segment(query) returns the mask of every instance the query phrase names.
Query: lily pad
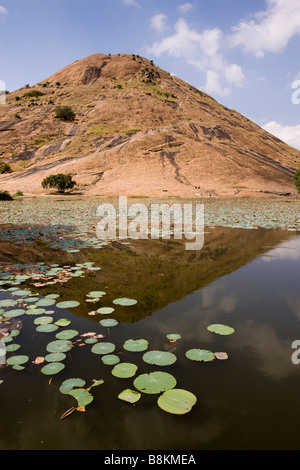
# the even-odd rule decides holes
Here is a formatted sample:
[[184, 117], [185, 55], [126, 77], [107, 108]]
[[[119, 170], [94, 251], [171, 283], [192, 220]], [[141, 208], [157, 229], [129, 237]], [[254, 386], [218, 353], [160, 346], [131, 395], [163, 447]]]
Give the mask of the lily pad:
[[48, 364], [41, 369], [41, 372], [45, 375], [55, 375], [62, 371], [65, 367], [65, 366], [63, 363], [59, 362], [53, 362]]
[[115, 345], [112, 343], [107, 342], [104, 342], [95, 344], [94, 345], [91, 350], [92, 353], [102, 355], [109, 354], [115, 351]]
[[59, 327], [55, 325], [50, 323], [51, 324], [47, 324], [39, 325], [36, 329], [36, 331], [46, 333], [50, 333], [56, 331], [58, 328]]
[[137, 304], [137, 300], [128, 298], [124, 297], [126, 298], [120, 298], [113, 300], [113, 302], [115, 305], [128, 306], [132, 306]]
[[63, 318], [58, 320], [55, 322], [55, 326], [56, 325], [60, 327], [65, 327], [69, 325], [70, 325], [71, 321], [67, 319]]
[[181, 335], [179, 334], [169, 334], [165, 336], [168, 338], [166, 339], [169, 339], [171, 341], [175, 341], [181, 339]]
[[77, 301], [63, 301], [65, 302], [60, 302], [56, 304], [56, 306], [57, 308], [66, 309], [78, 307], [81, 304]]
[[134, 339], [130, 339], [126, 341], [125, 342], [123, 346], [124, 349], [131, 352], [138, 352], [145, 351], [148, 347], [148, 341], [144, 339], [132, 340]]
[[97, 313], [104, 315], [108, 315], [112, 314], [115, 310], [114, 308], [110, 307], [102, 307], [97, 310]]
[[153, 364], [159, 366], [164, 366], [171, 365], [175, 363], [177, 359], [175, 355], [172, 353], [164, 351], [148, 351], [143, 355], [143, 359], [146, 363], [151, 364]]
[[108, 365], [115, 365], [119, 363], [120, 362], [120, 358], [116, 355], [105, 355], [101, 358], [103, 363], [103, 364]]
[[10, 317], [10, 318], [14, 318], [24, 315], [26, 312], [26, 310], [22, 309], [13, 309], [15, 310], [10, 310], [6, 312], [6, 315]]
[[80, 378], [71, 378], [64, 381], [63, 381], [59, 389], [60, 392], [64, 394], [68, 394], [74, 387], [84, 387], [86, 383], [85, 380], [84, 380]]
[[9, 365], [15, 366], [16, 365], [21, 365], [29, 361], [29, 357], [25, 355], [17, 355], [12, 357], [11, 357], [6, 360], [6, 363]]
[[234, 333], [235, 331], [232, 327], [221, 324], [213, 324], [207, 327], [208, 331], [213, 332], [220, 335], [230, 335]]
[[100, 325], [107, 328], [113, 327], [118, 325], [118, 321], [114, 319], [104, 319], [106, 320], [102, 320], [98, 323], [102, 324]]
[[158, 404], [161, 409], [169, 413], [179, 415], [183, 415], [191, 411], [192, 407], [196, 404], [197, 400], [196, 396], [190, 392], [185, 390], [179, 389], [173, 389], [165, 392], [158, 398]]
[[80, 388], [79, 389], [75, 388], [71, 390], [67, 393], [67, 394], [73, 397], [77, 400], [78, 406], [79, 407], [84, 407], [91, 403], [93, 401], [93, 397], [86, 389]]
[[172, 389], [176, 386], [177, 382], [175, 378], [170, 374], [165, 372], [158, 371], [147, 374], [143, 374], [137, 377], [134, 381], [134, 385], [136, 389], [144, 393], [149, 394], [158, 394], [165, 391]]
[[127, 390], [122, 391], [118, 396], [119, 399], [128, 403], [134, 404], [135, 403], [140, 400], [141, 396], [141, 393], [134, 391], [130, 389], [125, 389]]
[[87, 297], [92, 298], [100, 298], [105, 295], [106, 295], [106, 292], [100, 291], [92, 291], [87, 294]]
[[57, 339], [68, 340], [72, 339], [79, 334], [78, 331], [70, 329], [69, 330], [65, 330], [61, 331], [55, 335]]
[[47, 351], [51, 353], [60, 352], [65, 352], [69, 351], [72, 347], [72, 343], [70, 341], [66, 340], [57, 340], [49, 343], [46, 347]]
[[45, 360], [50, 363], [53, 362], [59, 362], [63, 361], [66, 357], [66, 354], [64, 353], [51, 353], [47, 355], [46, 354]]
[[34, 320], [34, 324], [41, 325], [49, 324], [52, 323], [53, 319], [52, 317], [44, 316], [43, 317], [39, 317]]
[[43, 299], [39, 300], [36, 304], [38, 307], [42, 307], [54, 305], [55, 304], [55, 300], [51, 299]]
[[195, 361], [210, 362], [214, 360], [216, 358], [215, 357], [214, 353], [208, 350], [200, 349], [192, 349], [186, 352], [186, 357], [191, 360]]
[[134, 376], [135, 375], [138, 368], [135, 364], [129, 363], [119, 363], [113, 368], [112, 373], [115, 377], [124, 378], [129, 378]]

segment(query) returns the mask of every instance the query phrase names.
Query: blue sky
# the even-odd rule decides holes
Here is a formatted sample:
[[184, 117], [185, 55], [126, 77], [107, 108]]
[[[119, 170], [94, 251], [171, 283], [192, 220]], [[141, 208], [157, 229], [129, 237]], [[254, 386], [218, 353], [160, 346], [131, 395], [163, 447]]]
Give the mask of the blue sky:
[[0, 81], [5, 82], [7, 89], [12, 91], [25, 85], [38, 83], [66, 65], [96, 52], [107, 53], [135, 53], [153, 60], [157, 65], [208, 93], [223, 104], [238, 111], [300, 150], [300, 0], [50, 0], [0, 0]]

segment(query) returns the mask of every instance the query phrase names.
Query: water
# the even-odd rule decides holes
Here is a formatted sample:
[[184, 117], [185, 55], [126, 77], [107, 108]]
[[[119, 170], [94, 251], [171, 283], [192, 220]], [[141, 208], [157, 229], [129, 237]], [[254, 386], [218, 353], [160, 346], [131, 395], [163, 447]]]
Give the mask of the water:
[[[59, 294], [57, 301], [77, 300], [81, 305], [68, 310], [60, 309], [55, 304], [46, 308], [55, 321], [61, 318], [70, 319], [70, 325], [51, 333], [39, 333], [34, 322], [37, 316], [25, 314], [4, 324], [9, 328], [19, 328], [20, 332], [12, 342], [20, 345], [19, 351], [7, 353], [6, 358], [23, 353], [30, 358], [21, 371], [6, 365], [0, 366], [0, 397], [1, 403], [0, 448], [8, 450], [55, 449], [110, 450], [299, 449], [299, 419], [300, 365], [292, 362], [293, 342], [300, 339], [300, 275], [300, 238], [296, 227], [297, 205], [289, 212], [285, 203], [273, 210], [274, 228], [249, 227], [244, 218], [254, 206], [245, 201], [232, 205], [232, 212], [242, 214], [235, 225], [229, 223], [229, 203], [211, 202], [219, 211], [212, 229], [213, 210], [211, 205], [208, 214], [211, 223], [206, 227], [205, 246], [198, 252], [186, 252], [183, 241], [150, 240], [102, 245], [93, 236], [95, 202], [78, 201], [78, 210], [71, 211], [69, 202], [47, 204], [43, 201], [36, 201], [36, 206], [27, 202], [14, 205], [3, 217], [4, 224], [20, 222], [19, 228], [5, 226], [4, 241], [0, 242], [1, 268], [15, 276], [26, 271], [29, 277], [16, 285], [14, 277], [1, 286], [0, 298], [16, 298], [8, 288], [25, 289], [38, 293], [41, 298], [53, 293]], [[134, 389], [133, 382], [136, 376], [157, 370], [168, 372], [177, 379], [177, 387], [192, 392], [197, 398], [197, 402], [190, 412], [182, 416], [173, 415], [160, 409], [157, 403], [158, 395], [143, 395], [134, 406], [118, 400], [119, 393], [128, 388]], [[45, 357], [47, 344], [56, 339], [57, 332], [68, 328], [78, 330], [71, 350], [66, 353], [65, 367], [58, 375], [46, 376], [40, 371], [45, 364], [34, 364], [35, 357]], [[97, 341], [112, 342], [121, 361], [137, 364], [138, 370], [135, 377], [122, 379], [112, 376], [112, 366], [106, 366], [81, 335], [88, 332], [105, 335]], [[60, 392], [59, 387], [64, 380], [73, 377], [84, 378], [88, 387], [94, 379], [103, 379], [105, 383], [90, 390], [93, 399], [84, 412], [75, 412], [62, 421], [60, 417], [76, 403], [73, 398]], [[141, 352], [128, 352], [123, 347], [124, 341], [143, 338], [149, 342], [149, 350], [171, 351], [178, 360], [171, 366], [155, 366], [145, 363]], [[226, 352], [229, 358], [206, 363], [190, 361], [185, 352], [194, 348]], [[215, 323], [227, 325], [235, 329], [233, 335], [221, 336], [207, 330], [208, 326]], [[20, 296], [18, 306], [3, 307], [1, 329], [10, 310], [31, 305]], [[94, 309], [114, 305], [115, 311], [110, 316], [88, 315]], [[121, 297], [136, 299], [138, 304], [129, 307], [115, 306], [112, 301]], [[95, 290], [107, 293], [96, 304], [86, 302], [88, 293]], [[118, 325], [107, 330], [98, 323], [104, 318], [116, 318]], [[68, 267], [62, 275], [51, 264], [74, 267], [75, 277], [69, 275]], [[50, 272], [47, 280], [33, 279], [39, 267], [39, 273]], [[165, 336], [171, 333], [180, 333], [181, 339], [172, 343]], [[258, 211], [256, 206], [256, 219], [263, 221], [267, 210]], [[59, 231], [63, 250], [56, 246]], [[18, 242], [12, 251], [10, 239]], [[102, 269], [89, 271], [86, 267], [97, 267]], [[28, 224], [23, 227], [27, 212]], [[80, 234], [80, 246], [76, 245]]]

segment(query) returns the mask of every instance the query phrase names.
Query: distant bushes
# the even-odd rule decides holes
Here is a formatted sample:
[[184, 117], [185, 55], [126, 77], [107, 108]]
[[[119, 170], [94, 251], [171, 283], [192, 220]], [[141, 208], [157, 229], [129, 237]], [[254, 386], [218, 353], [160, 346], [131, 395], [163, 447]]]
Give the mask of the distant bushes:
[[38, 90], [32, 90], [26, 93], [22, 96], [26, 98], [26, 97], [35, 98], [40, 97], [44, 95], [44, 93]]
[[298, 169], [298, 170], [295, 174], [293, 178], [294, 184], [296, 188], [298, 191], [299, 193], [300, 191], [300, 169]]
[[75, 114], [71, 107], [67, 106], [65, 106], [55, 109], [55, 117], [58, 119], [66, 121], [74, 121], [75, 119]]
[[0, 174], [9, 173], [13, 172], [12, 171], [12, 170], [9, 164], [5, 163], [0, 165]]
[[9, 193], [8, 191], [4, 191], [0, 190], [0, 201], [12, 201], [13, 199], [13, 198]]
[[55, 175], [51, 175], [47, 177], [43, 180], [41, 184], [44, 189], [50, 188], [54, 188], [58, 190], [59, 193], [63, 193], [67, 190], [70, 190], [74, 188], [74, 187], [77, 183], [73, 180], [71, 175], [69, 174], [57, 174]]

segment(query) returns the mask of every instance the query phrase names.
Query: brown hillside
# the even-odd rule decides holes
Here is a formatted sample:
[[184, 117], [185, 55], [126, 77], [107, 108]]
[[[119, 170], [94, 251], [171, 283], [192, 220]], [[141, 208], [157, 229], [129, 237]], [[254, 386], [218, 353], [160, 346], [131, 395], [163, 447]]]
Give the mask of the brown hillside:
[[[0, 106], [0, 143], [1, 163], [8, 162], [14, 173], [0, 175], [0, 188], [13, 192], [21, 190], [26, 194], [42, 194], [41, 181], [48, 175], [58, 173], [71, 173], [78, 184], [79, 191], [88, 195], [168, 196], [189, 197], [215, 195], [235, 196], [295, 193], [291, 178], [300, 165], [300, 152], [290, 147], [237, 112], [222, 105], [206, 94], [164, 71], [145, 58], [126, 54], [111, 56], [96, 54], [75, 62], [35, 86], [20, 89], [7, 95], [7, 104]], [[71, 106], [77, 116], [72, 122], [55, 119], [55, 109], [62, 106]], [[36, 97], [29, 95], [34, 90], [44, 94]]]

